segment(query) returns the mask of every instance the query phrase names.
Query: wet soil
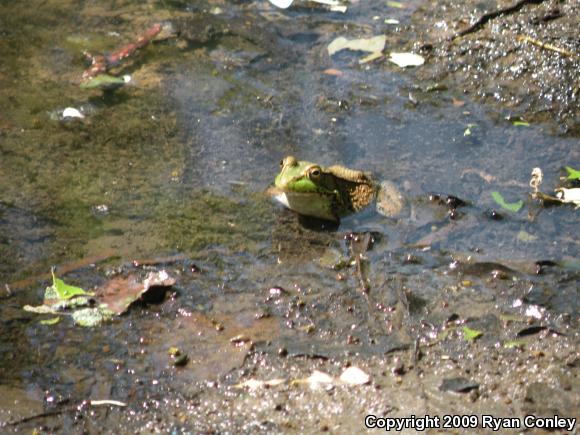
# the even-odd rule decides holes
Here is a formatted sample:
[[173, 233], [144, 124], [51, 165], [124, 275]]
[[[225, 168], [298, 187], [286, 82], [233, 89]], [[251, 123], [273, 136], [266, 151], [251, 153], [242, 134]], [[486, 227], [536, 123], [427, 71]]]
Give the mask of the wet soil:
[[494, 108], [498, 118], [523, 119], [534, 122], [548, 122], [559, 134], [571, 134], [577, 137], [579, 132], [580, 106], [580, 42], [577, 37], [577, 27], [580, 5], [573, 1], [524, 1], [509, 2], [482, 1], [452, 2], [425, 2], [415, 11], [412, 21], [424, 51], [432, 56], [429, 67], [422, 70], [420, 75], [423, 79], [449, 82], [464, 93], [477, 98]]
[[[483, 415], [519, 418], [519, 428], [505, 432], [542, 431], [542, 426], [524, 427], [524, 416], [580, 418], [578, 213], [572, 206], [544, 207], [528, 198], [531, 168], [543, 168], [545, 192], [560, 184], [564, 166], [580, 167], [578, 141], [578, 40], [573, 32], [579, 6], [574, 2], [529, 2], [512, 12], [496, 15], [458, 38], [449, 38], [478, 18], [508, 4], [408, 2], [401, 8], [374, 2], [352, 2], [346, 15], [304, 2], [282, 12], [266, 2], [104, 2], [83, 4], [54, 0], [26, 9], [6, 3], [0, 4], [0, 103], [9, 109], [0, 113], [0, 282], [10, 284], [0, 290], [0, 428], [1, 432], [124, 433], [351, 433], [364, 431], [366, 415], [389, 418], [440, 417], [438, 432], [493, 431], [483, 425]], [[369, 171], [398, 185], [405, 198], [405, 211], [398, 218], [387, 218], [370, 209], [344, 219], [338, 226], [304, 219], [272, 203], [265, 193], [277, 173], [279, 159], [290, 154], [325, 165], [340, 164]], [[89, 290], [115, 276], [164, 269], [178, 281], [160, 303], [136, 302], [126, 313], [99, 327], [79, 328], [66, 315], [54, 326], [38, 322], [48, 317], [23, 311], [22, 306], [41, 304], [50, 265], [59, 265], [65, 281]], [[79, 90], [84, 51], [108, 52], [128, 42], [155, 21], [172, 23], [176, 34], [147, 46], [113, 72], [132, 75], [133, 84], [115, 91]], [[365, 37], [385, 33], [388, 51], [414, 50], [426, 56], [424, 67], [402, 70], [383, 59], [360, 65], [358, 52], [329, 56], [326, 47], [336, 36]], [[369, 374], [369, 383], [352, 386], [336, 380], [351, 365]], [[509, 202], [524, 201], [520, 212], [505, 211], [490, 196], [497, 189]], [[81, 108], [84, 120], [62, 120], [57, 116], [67, 105]], [[316, 369], [334, 377], [332, 384], [308, 381]], [[275, 380], [278, 384], [251, 388], [244, 382]], [[188, 357], [176, 366], [172, 347]], [[544, 43], [543, 48], [519, 38], [522, 34]], [[529, 126], [512, 125], [514, 120], [528, 120]]]

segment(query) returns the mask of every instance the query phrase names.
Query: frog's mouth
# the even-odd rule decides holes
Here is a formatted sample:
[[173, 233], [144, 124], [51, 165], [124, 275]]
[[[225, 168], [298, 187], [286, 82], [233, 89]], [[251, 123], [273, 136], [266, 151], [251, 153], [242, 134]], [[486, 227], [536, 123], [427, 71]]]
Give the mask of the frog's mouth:
[[300, 214], [337, 222], [338, 218], [333, 210], [330, 198], [325, 199], [326, 195], [319, 192], [288, 192], [273, 186], [268, 191], [272, 198], [288, 208]]

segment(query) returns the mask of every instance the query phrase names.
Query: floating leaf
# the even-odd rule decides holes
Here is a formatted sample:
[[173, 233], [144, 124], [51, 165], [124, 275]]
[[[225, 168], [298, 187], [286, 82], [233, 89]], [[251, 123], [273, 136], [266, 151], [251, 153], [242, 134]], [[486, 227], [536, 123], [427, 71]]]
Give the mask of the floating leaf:
[[401, 53], [394, 52], [389, 53], [389, 61], [393, 63], [402, 68], [414, 66], [418, 66], [423, 65], [425, 61], [424, 57], [420, 56], [420, 55], [408, 52], [399, 52]]
[[60, 320], [60, 316], [59, 318], [58, 316], [53, 318], [42, 320], [40, 322], [41, 324], [46, 325], [53, 325], [57, 324]]
[[93, 89], [97, 88], [102, 89], [111, 89], [125, 85], [127, 82], [126, 78], [115, 77], [107, 74], [101, 74], [87, 81], [80, 84], [81, 89]]
[[403, 3], [397, 1], [389, 0], [388, 2], [387, 0], [387, 5], [391, 7], [398, 8], [403, 8], [405, 7]]
[[569, 166], [565, 166], [565, 169], [568, 173], [567, 180], [580, 180], [580, 171], [573, 168]]
[[495, 191], [491, 191], [491, 195], [497, 204], [501, 206], [503, 208], [514, 213], [519, 211], [522, 207], [524, 203], [522, 200], [512, 203], [507, 203], [499, 192]]
[[463, 329], [464, 339], [468, 341], [472, 341], [478, 338], [484, 334], [482, 332], [478, 330], [472, 329], [466, 326], [463, 326]]
[[526, 127], [530, 125], [528, 122], [524, 121], [514, 121], [511, 123], [515, 126], [526, 126]]
[[57, 293], [58, 299], [63, 300], [67, 300], [72, 298], [76, 296], [83, 296], [92, 295], [81, 288], [73, 286], [66, 284], [62, 279], [56, 278], [54, 273], [54, 269], [51, 270], [53, 280], [53, 284], [52, 289]]
[[386, 41], [386, 35], [379, 35], [369, 38], [352, 39], [350, 40], [342, 36], [336, 38], [328, 45], [327, 49], [330, 56], [342, 50], [347, 49], [355, 51], [362, 51], [372, 53], [380, 53], [384, 49]]

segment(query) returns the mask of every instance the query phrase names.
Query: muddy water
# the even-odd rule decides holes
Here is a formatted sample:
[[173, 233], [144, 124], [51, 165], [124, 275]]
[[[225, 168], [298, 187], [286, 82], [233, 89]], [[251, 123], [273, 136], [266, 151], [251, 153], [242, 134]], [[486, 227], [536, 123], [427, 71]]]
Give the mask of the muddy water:
[[[108, 2], [84, 5], [54, 0], [25, 10], [15, 5], [1, 5], [0, 71], [0, 280], [12, 285], [1, 292], [0, 386], [7, 400], [0, 415], [4, 430], [89, 431], [201, 431], [360, 431], [366, 414], [385, 416], [464, 414], [577, 416], [578, 214], [570, 207], [540, 208], [528, 199], [531, 168], [542, 167], [546, 193], [556, 186], [564, 165], [580, 167], [578, 139], [571, 135], [555, 135], [552, 124], [517, 126], [455, 84], [428, 80], [419, 69], [401, 69], [383, 59], [359, 66], [360, 53], [341, 52], [329, 58], [326, 47], [336, 36], [359, 37], [386, 33], [389, 50], [406, 52], [415, 42], [407, 27], [419, 1], [397, 8], [375, 3], [353, 3], [345, 15], [303, 6], [280, 12], [265, 2], [212, 2], [207, 4]], [[289, 154], [325, 165], [339, 164], [367, 170], [398, 185], [408, 203], [401, 218], [387, 219], [371, 210], [344, 219], [338, 228], [323, 229], [272, 203], [265, 193], [277, 172], [279, 159]], [[53, 265], [80, 264], [63, 278], [88, 289], [114, 274], [134, 271], [133, 259], [154, 259], [182, 253], [185, 258], [175, 262], [152, 261], [178, 278], [162, 304], [139, 304], [111, 323], [92, 329], [77, 328], [66, 318], [51, 326], [39, 324], [39, 316], [22, 311], [22, 305], [40, 305], [47, 280], [40, 277]], [[132, 84], [113, 92], [80, 90], [78, 83], [85, 67], [81, 52], [111, 52], [157, 21], [171, 21], [176, 35], [146, 47], [115, 72], [132, 75]], [[371, 374], [371, 386], [312, 389], [289, 381], [305, 378], [316, 368], [337, 377], [351, 363]], [[362, 276], [348, 261], [353, 233], [372, 233]], [[442, 379], [462, 376], [480, 385], [465, 395], [441, 391]], [[286, 378], [284, 386], [250, 392], [233, 386], [247, 379]], [[524, 199], [524, 207], [517, 214], [499, 209], [490, 192], [500, 191], [509, 203]], [[174, 368], [167, 351], [173, 345], [189, 355], [185, 367]], [[129, 404], [127, 408], [87, 406], [83, 400], [115, 399]], [[453, 220], [444, 201], [449, 194], [466, 201]], [[68, 106], [83, 110], [84, 120], [61, 120], [58, 115]], [[463, 339], [462, 324], [484, 332], [475, 343]], [[399, 19], [401, 25], [385, 24], [387, 18]], [[503, 219], [489, 218], [494, 209]], [[361, 278], [369, 290], [361, 292]]]

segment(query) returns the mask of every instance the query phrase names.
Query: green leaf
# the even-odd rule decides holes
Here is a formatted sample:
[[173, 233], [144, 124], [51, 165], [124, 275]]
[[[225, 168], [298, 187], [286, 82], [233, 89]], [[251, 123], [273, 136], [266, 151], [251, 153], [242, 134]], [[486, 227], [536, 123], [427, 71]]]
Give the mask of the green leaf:
[[466, 326], [463, 326], [464, 339], [468, 341], [472, 341], [478, 338], [484, 334], [482, 332], [478, 330], [472, 329]]
[[568, 173], [567, 180], [580, 180], [580, 171], [578, 170], [573, 169], [572, 167], [566, 166], [565, 169]]
[[469, 136], [472, 134], [471, 128], [472, 130], [472, 128], [477, 126], [477, 124], [472, 123], [468, 123], [466, 128], [464, 132], [464, 137]]
[[39, 322], [44, 325], [53, 325], [57, 324], [60, 320], [60, 317], [56, 317], [48, 319], [42, 320]]
[[501, 206], [503, 208], [507, 210], [515, 213], [519, 211], [522, 207], [524, 203], [522, 199], [518, 201], [513, 203], [509, 203], [505, 201], [503, 197], [500, 193], [496, 191], [491, 191], [491, 195], [497, 204]]
[[72, 298], [76, 296], [87, 295], [91, 295], [81, 288], [73, 286], [67, 284], [62, 280], [56, 277], [54, 273], [54, 269], [51, 270], [53, 280], [53, 284], [52, 288], [57, 294], [59, 299], [63, 300], [67, 300]]
[[513, 124], [515, 126], [526, 126], [526, 127], [530, 125], [528, 122], [524, 121], [513, 121], [512, 125]]
[[387, 5], [391, 7], [398, 8], [404, 8], [404, 4], [400, 2], [391, 0], [389, 0], [388, 2], [387, 0]]

